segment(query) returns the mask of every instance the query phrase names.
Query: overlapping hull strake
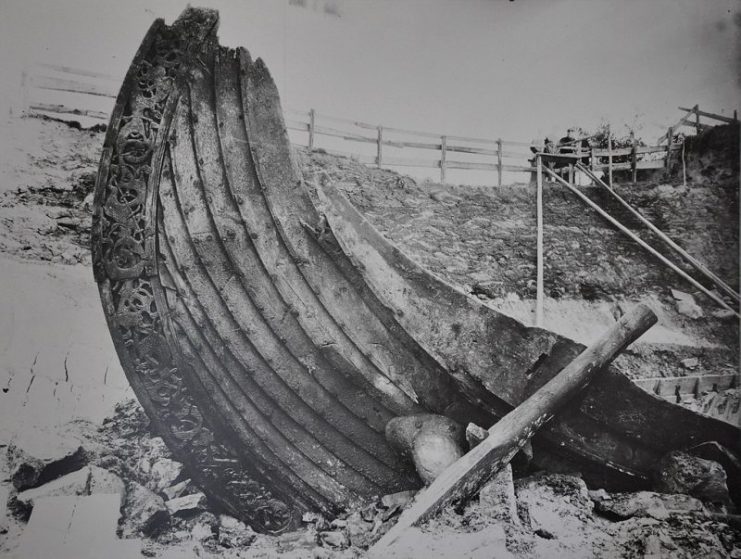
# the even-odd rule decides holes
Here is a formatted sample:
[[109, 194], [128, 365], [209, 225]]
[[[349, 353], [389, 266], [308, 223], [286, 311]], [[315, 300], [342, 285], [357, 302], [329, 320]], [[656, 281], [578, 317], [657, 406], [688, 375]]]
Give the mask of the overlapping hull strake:
[[[94, 266], [106, 315], [124, 369], [138, 397], [173, 452], [184, 461], [210, 496], [261, 531], [278, 532], [297, 527], [303, 510], [319, 510], [330, 514], [360, 498], [419, 486], [411, 464], [397, 454], [384, 439], [384, 427], [392, 417], [429, 411], [487, 426], [531, 394], [584, 348], [545, 330], [529, 328], [486, 307], [419, 267], [381, 237], [331, 184], [309, 193], [292, 157], [275, 86], [264, 64], [244, 51], [220, 48], [215, 37], [216, 13], [189, 8], [171, 28], [155, 21], [134, 60], [119, 95], [104, 147], [96, 191], [93, 233]], [[662, 453], [712, 439], [732, 448], [739, 443], [738, 428], [688, 411], [641, 391], [612, 367], [575, 404], [535, 438], [535, 455], [542, 464], [579, 468], [591, 477], [641, 481]]]

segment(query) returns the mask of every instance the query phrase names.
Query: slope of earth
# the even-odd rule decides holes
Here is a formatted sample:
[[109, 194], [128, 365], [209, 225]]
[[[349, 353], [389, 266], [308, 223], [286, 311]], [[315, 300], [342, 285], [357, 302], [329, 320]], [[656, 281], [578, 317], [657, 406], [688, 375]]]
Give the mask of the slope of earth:
[[[734, 373], [738, 366], [738, 322], [697, 290], [557, 184], [547, 183], [544, 189], [544, 241], [545, 327], [584, 343], [592, 341], [627, 308], [640, 301], [648, 304], [659, 316], [660, 322], [632, 350], [644, 353], [644, 359], [620, 358], [629, 374], [643, 377], [711, 373]], [[414, 259], [446, 281], [458, 285], [498, 309], [532, 325], [534, 318], [536, 255], [535, 186], [517, 185], [490, 188], [420, 184], [391, 171], [370, 168], [349, 159], [324, 154], [299, 152], [305, 177], [310, 184], [325, 175], [335, 182], [380, 231]], [[725, 182], [677, 186], [673, 184], [645, 183], [617, 188], [622, 195], [679, 244], [737, 289], [738, 285], [738, 183], [726, 178]], [[598, 187], [586, 187], [581, 190], [655, 247], [662, 247], [656, 237]], [[694, 294], [704, 316], [691, 318], [678, 312], [671, 289]], [[689, 370], [681, 362], [697, 358], [699, 363]], [[660, 250], [675, 261], [680, 261], [666, 249]], [[692, 276], [697, 276], [690, 267], [681, 266]]]

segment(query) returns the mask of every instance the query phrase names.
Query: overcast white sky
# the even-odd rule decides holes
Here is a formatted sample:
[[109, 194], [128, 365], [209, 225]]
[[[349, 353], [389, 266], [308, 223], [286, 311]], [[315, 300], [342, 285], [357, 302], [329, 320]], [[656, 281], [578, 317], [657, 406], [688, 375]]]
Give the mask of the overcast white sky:
[[[255, 57], [264, 57], [277, 81], [285, 106], [396, 126], [452, 134], [522, 140], [562, 133], [570, 124], [592, 129], [603, 117], [616, 125], [637, 124], [639, 134], [651, 139], [679, 117], [677, 107], [699, 103], [702, 108], [730, 115], [741, 99], [741, 0], [627, 0], [621, 1], [579, 0], [306, 0], [304, 9], [289, 0], [202, 0], [196, 4], [219, 8], [221, 15], [220, 35], [222, 44], [247, 47]], [[5, 104], [14, 97], [20, 67], [35, 61], [60, 63], [122, 76], [149, 24], [157, 16], [171, 22], [186, 5], [185, 0], [0, 0], [2, 99]], [[328, 4], [337, 8], [339, 17], [323, 10]]]

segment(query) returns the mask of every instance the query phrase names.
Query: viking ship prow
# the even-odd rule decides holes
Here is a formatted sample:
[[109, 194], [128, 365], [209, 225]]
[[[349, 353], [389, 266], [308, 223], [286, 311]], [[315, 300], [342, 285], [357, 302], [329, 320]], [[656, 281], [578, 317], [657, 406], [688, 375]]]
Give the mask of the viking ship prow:
[[[189, 8], [169, 27], [158, 19], [147, 33], [124, 80], [108, 129], [96, 189], [93, 231], [94, 269], [108, 323], [122, 364], [137, 397], [169, 447], [213, 500], [260, 531], [276, 533], [298, 527], [306, 510], [333, 514], [361, 498], [420, 487], [413, 465], [387, 442], [383, 429], [392, 418], [423, 413], [441, 414], [464, 424], [491, 425], [544, 384], [584, 349], [581, 345], [546, 330], [529, 327], [486, 306], [422, 268], [377, 232], [332, 184], [319, 184], [315, 196], [308, 191], [292, 154], [275, 85], [264, 63], [244, 51], [220, 47], [215, 36], [219, 16], [213, 11]], [[643, 391], [611, 365], [568, 407], [534, 437], [534, 463], [546, 468], [580, 470], [588, 481], [602, 485], [636, 487], [646, 483], [654, 464], [665, 453], [711, 440], [738, 451], [740, 428], [690, 411]]]

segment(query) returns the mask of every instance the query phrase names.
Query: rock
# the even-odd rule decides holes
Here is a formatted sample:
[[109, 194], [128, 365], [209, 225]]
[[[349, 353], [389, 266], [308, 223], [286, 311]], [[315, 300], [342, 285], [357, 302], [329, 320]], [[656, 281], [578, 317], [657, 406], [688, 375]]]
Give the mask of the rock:
[[386, 426], [385, 433], [387, 440], [396, 448], [406, 455], [411, 455], [418, 473], [425, 484], [429, 484], [449, 465], [462, 456], [465, 443], [465, 432], [463, 427], [456, 422], [444, 416], [431, 414], [422, 414], [409, 416], [397, 417], [389, 421]]
[[696, 358], [686, 358], [681, 361], [681, 363], [685, 368], [690, 369], [695, 369], [697, 368], [699, 364], [699, 360]]
[[318, 533], [318, 538], [320, 545], [330, 548], [339, 549], [344, 549], [350, 546], [350, 542], [348, 536], [342, 531], [327, 531]]
[[231, 548], [239, 548], [248, 546], [253, 542], [257, 535], [250, 527], [237, 519], [227, 515], [220, 515], [218, 527], [218, 543], [224, 547]]
[[121, 500], [120, 505], [123, 506], [126, 492], [124, 483], [116, 474], [101, 468], [94, 466], [89, 466], [90, 476], [88, 480], [88, 494], [92, 495], [97, 494], [113, 494], [120, 495]]
[[163, 499], [159, 496], [145, 487], [135, 482], [128, 483], [124, 511], [123, 536], [129, 536], [138, 535], [139, 533], [150, 536], [158, 533], [169, 524], [170, 515]]
[[585, 483], [580, 477], [562, 474], [547, 474], [533, 476], [515, 481], [515, 492], [517, 500], [518, 513], [523, 523], [535, 531], [540, 530], [544, 533], [557, 534], [566, 532], [579, 533], [585, 521], [591, 519], [592, 515], [593, 504], [589, 497]]
[[195, 524], [191, 530], [190, 535], [194, 541], [201, 542], [214, 538], [215, 534], [212, 525], [207, 521], [200, 521]]
[[188, 488], [191, 482], [190, 478], [166, 488], [162, 490], [162, 494], [166, 497], [167, 500], [171, 500], [182, 496]]
[[388, 509], [396, 506], [403, 507], [412, 500], [417, 493], [417, 490], [409, 490], [386, 495], [381, 498], [381, 504]]
[[183, 469], [183, 465], [169, 458], [159, 458], [151, 464], [148, 474], [147, 487], [153, 491], [158, 493], [173, 485], [180, 475]]
[[86, 210], [90, 210], [92, 208], [94, 200], [94, 192], [90, 192], [84, 199], [82, 203], [82, 209]]
[[487, 430], [473, 423], [469, 423], [466, 428], [465, 434], [468, 445], [469, 450], [477, 446], [486, 438], [487, 438], [489, 434]]
[[703, 311], [695, 301], [693, 296], [684, 292], [672, 289], [671, 291], [672, 295], [676, 301], [676, 307], [678, 312], [683, 315], [693, 319], [699, 318], [703, 316]]
[[11, 481], [16, 489], [20, 491], [40, 485], [79, 469], [87, 463], [88, 454], [78, 438], [43, 429], [34, 429], [22, 438], [10, 444], [7, 450]]
[[165, 503], [167, 508], [171, 515], [177, 515], [181, 516], [195, 513], [204, 510], [207, 506], [207, 500], [205, 496], [201, 491], [193, 494], [187, 495], [169, 500]]
[[489, 517], [510, 524], [520, 524], [517, 512], [517, 504], [513, 482], [512, 467], [508, 463], [494, 478], [483, 486], [479, 494], [479, 504]]
[[731, 503], [727, 483], [727, 475], [722, 466], [716, 462], [693, 456], [677, 450], [664, 456], [658, 464], [655, 475], [655, 487], [657, 491], [668, 493], [683, 493], [704, 501], [717, 504], [727, 505]]
[[646, 491], [632, 493], [616, 493], [611, 495], [611, 499], [595, 501], [595, 509], [604, 515], [624, 519], [635, 517], [650, 517], [662, 520], [672, 515], [696, 512], [704, 512], [704, 507], [700, 501], [690, 496], [678, 494], [670, 495]]
[[710, 315], [718, 319], [725, 320], [733, 318], [736, 316], [734, 312], [730, 310], [724, 309], [718, 309], [711, 312]]
[[23, 509], [30, 509], [38, 499], [56, 496], [80, 496], [88, 494], [88, 483], [91, 475], [90, 468], [86, 467], [61, 477], [41, 486], [26, 490], [17, 494], [14, 501]]

